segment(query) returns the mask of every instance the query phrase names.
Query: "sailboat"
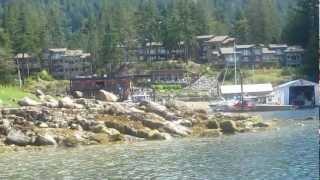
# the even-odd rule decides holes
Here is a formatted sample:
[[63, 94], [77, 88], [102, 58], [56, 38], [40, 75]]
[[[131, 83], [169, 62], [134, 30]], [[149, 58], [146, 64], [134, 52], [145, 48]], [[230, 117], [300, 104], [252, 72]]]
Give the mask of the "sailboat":
[[[239, 73], [240, 87], [241, 91], [240, 96], [235, 96], [233, 99], [229, 100], [225, 100], [220, 94], [218, 101], [214, 101], [209, 104], [211, 110], [216, 111], [231, 112], [252, 111], [271, 111], [284, 110], [288, 110], [293, 109], [293, 106], [282, 105], [264, 104], [257, 104], [257, 100], [256, 97], [250, 96], [245, 96], [244, 91], [243, 79], [240, 67], [240, 65], [238, 69], [237, 64], [236, 48], [236, 44], [234, 41], [234, 49], [233, 53], [234, 65], [234, 85], [238, 85], [238, 82], [237, 73]], [[223, 79], [222, 84], [223, 86], [225, 79], [225, 77], [228, 71], [228, 64], [227, 62], [226, 68]]]

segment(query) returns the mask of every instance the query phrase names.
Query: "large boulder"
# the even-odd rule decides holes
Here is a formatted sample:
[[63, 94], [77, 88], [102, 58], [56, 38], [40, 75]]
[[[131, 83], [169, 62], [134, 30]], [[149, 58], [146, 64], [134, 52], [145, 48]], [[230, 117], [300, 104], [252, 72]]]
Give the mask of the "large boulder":
[[35, 140], [34, 144], [38, 146], [56, 145], [57, 145], [57, 143], [53, 136], [49, 135], [50, 134], [47, 134], [43, 135], [37, 135], [36, 139]]
[[104, 90], [99, 90], [96, 95], [96, 99], [103, 101], [111, 102], [115, 102], [118, 101], [118, 97], [114, 94], [110, 92], [108, 92]]
[[79, 109], [84, 107], [83, 106], [79, 104], [74, 103], [74, 101], [69, 97], [65, 97], [59, 100], [59, 106], [60, 108], [64, 108], [71, 109], [75, 108]]
[[171, 140], [172, 138], [172, 136], [170, 134], [166, 133], [162, 133], [157, 130], [153, 130], [149, 132], [149, 138], [147, 139], [156, 140]]
[[220, 128], [221, 128], [223, 133], [228, 134], [232, 134], [238, 131], [238, 129], [235, 122], [231, 120], [226, 120], [228, 121], [224, 121], [220, 123]]
[[83, 98], [84, 96], [84, 94], [80, 91], [74, 91], [72, 94], [74, 98]]
[[180, 136], [188, 136], [191, 132], [192, 131], [188, 128], [179, 124], [176, 122], [166, 122], [164, 127], [163, 128], [166, 132], [174, 134]]
[[59, 101], [52, 97], [47, 95], [46, 97], [45, 95], [44, 101], [42, 105], [46, 107], [53, 108], [58, 108], [59, 106]]
[[217, 120], [211, 119], [213, 120], [209, 120], [206, 125], [208, 129], [219, 129], [219, 124]]
[[16, 145], [20, 146], [24, 146], [28, 145], [32, 143], [32, 139], [28, 136], [26, 135], [22, 132], [18, 130], [12, 129], [8, 134], [5, 140], [5, 143], [9, 145], [13, 144]]
[[22, 106], [36, 106], [40, 105], [40, 103], [28, 97], [26, 97], [24, 98], [19, 101], [18, 102], [19, 105]]
[[159, 115], [163, 117], [168, 120], [173, 121], [178, 119], [178, 117], [173, 113], [169, 111], [166, 107], [166, 106], [161, 105], [157, 103], [148, 101], [144, 101], [140, 103], [140, 106], [144, 106], [146, 110], [146, 111], [154, 113]]

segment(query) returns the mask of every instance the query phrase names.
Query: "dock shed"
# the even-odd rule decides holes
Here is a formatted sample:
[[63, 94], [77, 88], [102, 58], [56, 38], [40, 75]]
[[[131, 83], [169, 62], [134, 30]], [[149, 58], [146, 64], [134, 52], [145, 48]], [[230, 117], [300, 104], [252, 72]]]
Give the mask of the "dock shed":
[[284, 84], [278, 86], [274, 88], [274, 90], [272, 94], [273, 96], [273, 101], [275, 104], [284, 105], [293, 105], [301, 107], [308, 107], [312, 106], [319, 105], [319, 85], [316, 83], [309, 81], [301, 79], [291, 81]]
[[[271, 83], [267, 83], [265, 84], [244, 84], [243, 87], [243, 95], [248, 96], [254, 96], [261, 99], [260, 101], [263, 103], [265, 103], [267, 95], [271, 93], [273, 91], [273, 87]], [[220, 92], [222, 96], [226, 99], [232, 99], [233, 97], [240, 96], [241, 94], [241, 85], [225, 85], [220, 87]]]

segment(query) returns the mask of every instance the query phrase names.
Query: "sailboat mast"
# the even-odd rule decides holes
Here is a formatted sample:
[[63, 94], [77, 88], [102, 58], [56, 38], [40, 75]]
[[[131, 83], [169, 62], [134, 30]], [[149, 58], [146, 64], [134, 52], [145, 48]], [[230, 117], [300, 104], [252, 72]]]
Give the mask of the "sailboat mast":
[[234, 73], [235, 79], [234, 77], [235, 85], [237, 84], [237, 74], [236, 70], [237, 66], [236, 57], [236, 43], [234, 39]]

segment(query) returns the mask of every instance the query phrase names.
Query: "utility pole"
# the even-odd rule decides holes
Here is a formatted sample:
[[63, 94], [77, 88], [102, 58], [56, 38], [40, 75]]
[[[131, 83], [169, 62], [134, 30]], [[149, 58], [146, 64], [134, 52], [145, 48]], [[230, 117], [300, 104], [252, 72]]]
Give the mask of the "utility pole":
[[19, 62], [19, 58], [16, 59], [17, 63], [18, 76], [19, 82], [19, 87], [22, 88], [22, 82], [20, 68]]
[[234, 73], [235, 79], [234, 77], [235, 85], [237, 85], [237, 74], [236, 69], [237, 69], [236, 54], [236, 43], [234, 39]]

